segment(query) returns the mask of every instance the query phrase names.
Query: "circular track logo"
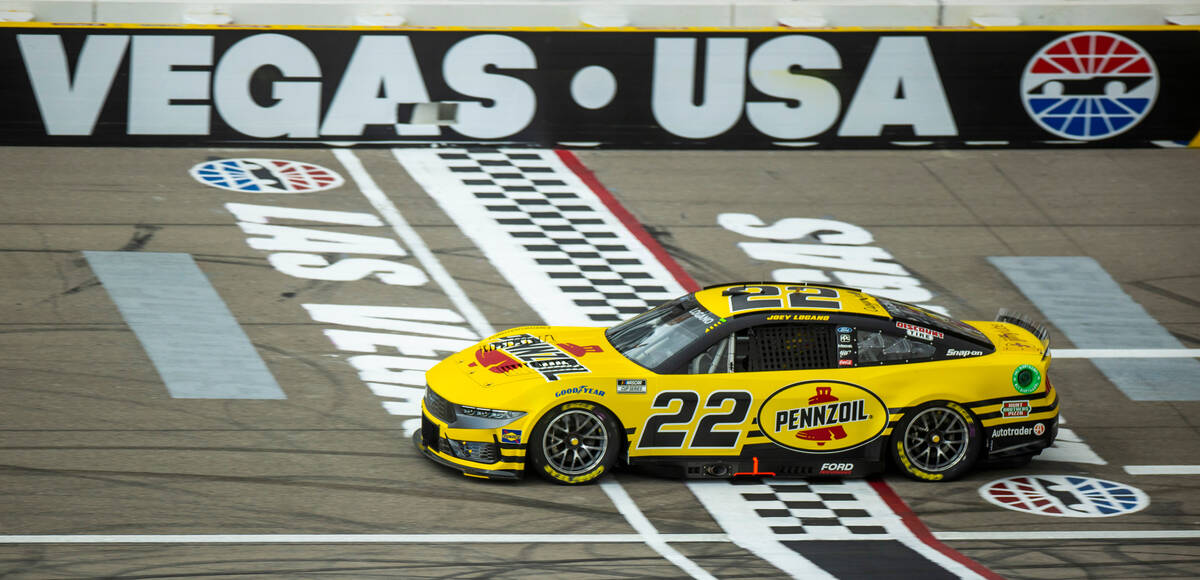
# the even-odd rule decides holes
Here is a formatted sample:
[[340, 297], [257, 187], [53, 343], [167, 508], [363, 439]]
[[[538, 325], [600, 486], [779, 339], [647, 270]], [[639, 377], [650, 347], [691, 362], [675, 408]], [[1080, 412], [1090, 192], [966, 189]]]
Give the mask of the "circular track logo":
[[1149, 505], [1149, 498], [1142, 490], [1125, 484], [1094, 478], [1074, 476], [1043, 475], [1038, 476], [1029, 475], [1006, 478], [994, 481], [980, 488], [981, 497], [994, 504], [1011, 510], [1056, 517], [1112, 517], [1135, 512], [1143, 509]]
[[214, 160], [199, 164], [191, 168], [190, 173], [195, 179], [207, 185], [232, 191], [283, 194], [307, 193], [336, 188], [344, 183], [344, 179], [333, 170], [314, 164], [294, 161], [254, 158]]
[[1129, 130], [1148, 115], [1157, 96], [1159, 83], [1156, 67], [1148, 52], [1126, 37], [1106, 32], [1082, 32], [1061, 37], [1045, 46], [1029, 61], [1021, 80], [1021, 96], [1026, 111], [1042, 128], [1055, 135], [1072, 140], [1094, 141], [1109, 138]]

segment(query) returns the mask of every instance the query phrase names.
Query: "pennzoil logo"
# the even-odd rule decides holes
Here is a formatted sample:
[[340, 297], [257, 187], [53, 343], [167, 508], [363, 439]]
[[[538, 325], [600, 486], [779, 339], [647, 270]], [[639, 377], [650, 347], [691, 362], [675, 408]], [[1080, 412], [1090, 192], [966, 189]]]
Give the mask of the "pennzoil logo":
[[766, 436], [778, 445], [794, 450], [816, 453], [838, 452], [860, 446], [878, 437], [888, 425], [888, 410], [876, 394], [856, 385], [834, 381], [810, 381], [790, 385], [772, 394], [759, 409], [758, 422]]

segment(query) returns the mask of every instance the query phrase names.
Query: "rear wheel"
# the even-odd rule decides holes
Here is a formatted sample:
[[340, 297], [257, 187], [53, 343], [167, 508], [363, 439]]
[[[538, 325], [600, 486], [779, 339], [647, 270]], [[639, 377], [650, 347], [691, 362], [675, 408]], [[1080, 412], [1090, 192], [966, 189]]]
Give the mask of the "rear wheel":
[[953, 480], [969, 470], [979, 456], [982, 446], [981, 429], [971, 414], [958, 404], [947, 401], [925, 404], [906, 415], [894, 431], [889, 445], [892, 458], [904, 474], [913, 479], [927, 481]]
[[583, 402], [572, 402], [557, 406], [541, 418], [531, 435], [528, 452], [533, 466], [539, 475], [560, 484], [574, 485], [592, 482], [612, 469], [619, 454], [621, 432], [615, 419], [607, 409], [596, 404]]

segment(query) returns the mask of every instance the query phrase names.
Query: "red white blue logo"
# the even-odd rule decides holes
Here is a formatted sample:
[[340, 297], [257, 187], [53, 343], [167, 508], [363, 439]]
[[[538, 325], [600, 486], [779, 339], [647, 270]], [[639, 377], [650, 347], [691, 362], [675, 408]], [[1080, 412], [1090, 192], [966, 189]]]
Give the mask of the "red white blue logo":
[[1119, 516], [1141, 510], [1149, 505], [1149, 497], [1142, 491], [1126, 484], [1088, 477], [1051, 475], [1027, 475], [995, 480], [980, 488], [980, 495], [989, 502], [1008, 509], [1046, 516], [1094, 518]]
[[1057, 136], [1072, 140], [1093, 141], [1109, 138], [1131, 129], [1148, 115], [1158, 94], [1159, 80], [1155, 65], [1148, 52], [1126, 37], [1107, 32], [1082, 32], [1061, 37], [1045, 46], [1029, 61], [1021, 81], [1021, 96], [1026, 111], [1043, 129]]
[[190, 174], [201, 183], [215, 187], [234, 191], [285, 194], [307, 193], [335, 188], [343, 184], [345, 180], [334, 171], [315, 164], [284, 160], [253, 158], [214, 160], [199, 164], [191, 168]]

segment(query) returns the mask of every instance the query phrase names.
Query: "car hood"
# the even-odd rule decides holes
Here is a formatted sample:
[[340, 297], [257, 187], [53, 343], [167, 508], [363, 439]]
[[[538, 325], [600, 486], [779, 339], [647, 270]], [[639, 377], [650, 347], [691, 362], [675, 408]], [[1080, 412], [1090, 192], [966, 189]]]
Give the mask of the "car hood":
[[607, 340], [602, 327], [566, 327], [531, 326], [511, 329], [497, 334], [449, 357], [430, 370], [429, 383], [433, 385], [464, 378], [482, 387], [494, 387], [517, 382], [548, 383], [558, 384], [565, 380], [601, 372], [607, 375], [615, 373], [645, 373], [644, 369], [617, 352]]

